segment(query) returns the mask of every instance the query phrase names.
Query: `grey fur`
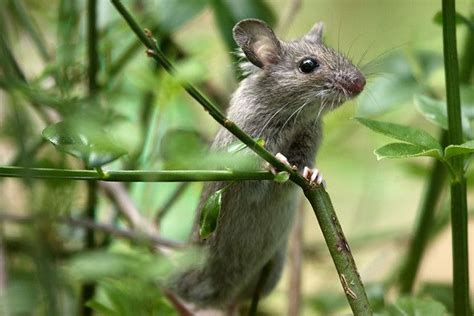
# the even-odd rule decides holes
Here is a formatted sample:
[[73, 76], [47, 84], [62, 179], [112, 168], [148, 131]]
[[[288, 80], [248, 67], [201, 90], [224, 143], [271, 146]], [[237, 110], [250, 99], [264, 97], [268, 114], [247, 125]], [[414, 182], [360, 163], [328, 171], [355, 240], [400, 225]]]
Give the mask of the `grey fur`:
[[[363, 76], [355, 66], [342, 55], [321, 44], [322, 24], [317, 24], [308, 34], [297, 40], [286, 42], [279, 40], [264, 22], [252, 19], [239, 22], [234, 29], [234, 37], [251, 63], [244, 61], [243, 66], [248, 75], [233, 94], [227, 116], [252, 137], [265, 139], [265, 148], [274, 153], [280, 152], [288, 158], [291, 164], [296, 165], [300, 171], [306, 166], [311, 167], [321, 138], [320, 119], [323, 113], [338, 106], [358, 94], [350, 89], [352, 82], [363, 80]], [[275, 286], [280, 276], [284, 261], [286, 245], [297, 205], [297, 188], [290, 182], [283, 184], [267, 181], [246, 181], [233, 184], [223, 195], [223, 202], [216, 231], [206, 240], [199, 240], [197, 223], [193, 235], [194, 242], [203, 246], [207, 253], [204, 265], [191, 268], [175, 277], [169, 286], [181, 297], [200, 306], [223, 307], [240, 300], [251, 298], [263, 267], [272, 259], [272, 268], [264, 288], [267, 293]], [[236, 140], [226, 129], [221, 127], [212, 145], [213, 150], [224, 149]], [[300, 61], [309, 56], [315, 57], [320, 66], [313, 73], [305, 74], [298, 69]], [[201, 197], [197, 219], [204, 203], [211, 194], [228, 184], [219, 182], [206, 184]], [[254, 48], [275, 54], [274, 58], [266, 59]]]

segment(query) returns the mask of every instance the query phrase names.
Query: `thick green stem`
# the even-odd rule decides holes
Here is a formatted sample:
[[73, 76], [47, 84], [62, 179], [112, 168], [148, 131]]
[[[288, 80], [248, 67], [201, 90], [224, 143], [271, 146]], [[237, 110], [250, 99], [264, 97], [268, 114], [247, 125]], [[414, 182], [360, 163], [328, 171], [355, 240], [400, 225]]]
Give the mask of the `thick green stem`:
[[[323, 188], [314, 186], [294, 170], [281, 162], [272, 154], [222, 114], [219, 109], [200, 93], [195, 87], [188, 83], [183, 83], [183, 87], [213, 118], [252, 150], [278, 170], [283, 170], [290, 173], [290, 180], [302, 188], [311, 204], [318, 220], [338, 273], [347, 298], [354, 314], [359, 315], [371, 315], [372, 313], [364, 288], [345, 238], [334, 211], [329, 197]], [[166, 70], [175, 75], [175, 69], [159, 49], [151, 35], [144, 32], [119, 0], [110, 0], [137, 36], [148, 49], [148, 54]], [[344, 249], [339, 250], [342, 244]]]
[[362, 284], [350, 249], [334, 210], [332, 203], [326, 191], [314, 188], [316, 189], [304, 190], [304, 194], [312, 206], [325, 238], [326, 244], [331, 254], [340, 278], [341, 283], [354, 315], [368, 315], [372, 314], [366, 293]]
[[[440, 198], [444, 184], [447, 179], [446, 175], [446, 171], [443, 167], [441, 161], [436, 160], [433, 165], [429, 174], [428, 182], [421, 206], [419, 219], [416, 226], [415, 232], [411, 240], [411, 244], [404, 261], [400, 269], [399, 280], [399, 288], [402, 293], [408, 293], [412, 292], [414, 284], [420, 263], [428, 243], [428, 239], [432, 231], [435, 224], [434, 217], [435, 208]], [[474, 68], [474, 32], [470, 27], [468, 29], [460, 64], [460, 82], [468, 85]], [[447, 147], [448, 139], [447, 131], [442, 130], [441, 142], [443, 147]], [[473, 3], [470, 20], [474, 23], [474, 1]]]
[[[451, 182], [451, 207], [453, 262], [453, 275], [454, 315], [470, 315], [469, 278], [469, 272], [467, 220], [467, 201], [466, 182], [464, 174], [464, 156], [455, 156], [450, 161], [456, 173]], [[457, 54], [456, 32], [455, 15], [455, 0], [442, 0], [443, 24], [443, 42], [446, 86], [448, 121], [448, 140], [450, 144], [461, 144], [463, 140], [461, 116], [458, 61]]]

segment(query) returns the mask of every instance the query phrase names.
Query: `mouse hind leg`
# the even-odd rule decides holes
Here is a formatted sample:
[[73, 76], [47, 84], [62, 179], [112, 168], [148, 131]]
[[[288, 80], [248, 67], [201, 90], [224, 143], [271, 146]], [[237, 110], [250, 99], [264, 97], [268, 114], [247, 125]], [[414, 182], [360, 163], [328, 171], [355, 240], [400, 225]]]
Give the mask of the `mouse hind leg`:
[[281, 276], [283, 269], [285, 260], [286, 250], [286, 242], [285, 246], [280, 248], [275, 254], [267, 263], [263, 268], [259, 270], [251, 280], [240, 293], [241, 299], [246, 300], [251, 299], [254, 295], [257, 290], [260, 292], [260, 297], [265, 296], [270, 293], [277, 284]]

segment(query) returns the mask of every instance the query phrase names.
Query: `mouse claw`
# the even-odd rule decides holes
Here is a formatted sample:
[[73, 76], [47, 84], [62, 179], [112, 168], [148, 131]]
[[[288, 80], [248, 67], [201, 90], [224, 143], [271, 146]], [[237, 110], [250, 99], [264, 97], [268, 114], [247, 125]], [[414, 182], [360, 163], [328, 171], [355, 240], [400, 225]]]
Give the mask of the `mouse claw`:
[[[287, 158], [282, 154], [281, 153], [277, 153], [275, 156], [280, 162], [286, 165], [291, 168], [293, 168], [292, 167]], [[276, 175], [278, 172], [278, 170], [269, 164], [268, 163], [268, 168], [272, 174]]]
[[279, 153], [278, 152], [275, 156], [279, 161], [291, 168], [291, 166], [288, 160], [283, 154]]
[[311, 169], [305, 166], [303, 170], [303, 177], [307, 180], [312, 184], [322, 185], [325, 189], [326, 187], [326, 182], [323, 178], [322, 173], [317, 169]]

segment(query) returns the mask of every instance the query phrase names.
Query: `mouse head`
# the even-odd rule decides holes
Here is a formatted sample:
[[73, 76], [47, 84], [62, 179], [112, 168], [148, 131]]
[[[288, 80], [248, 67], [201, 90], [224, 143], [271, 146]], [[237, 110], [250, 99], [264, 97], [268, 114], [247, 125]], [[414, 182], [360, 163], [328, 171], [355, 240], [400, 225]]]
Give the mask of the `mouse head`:
[[[322, 42], [323, 24], [320, 22], [315, 24], [309, 32], [300, 38], [289, 42], [279, 40], [269, 26], [262, 21], [254, 19], [245, 19], [236, 24], [233, 30], [234, 39], [252, 65], [250, 73], [256, 75], [256, 83], [277, 90], [281, 94], [306, 102], [323, 104], [326, 102], [332, 106], [336, 106], [358, 95], [363, 89], [365, 85], [365, 79], [362, 73], [346, 58], [341, 54], [332, 49], [325, 46]], [[245, 69], [249, 70], [248, 64]]]

